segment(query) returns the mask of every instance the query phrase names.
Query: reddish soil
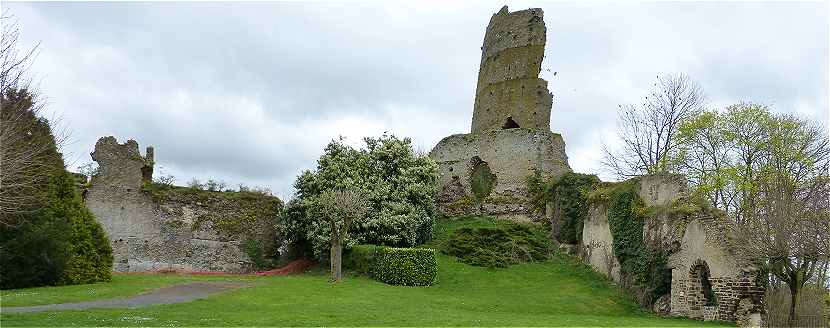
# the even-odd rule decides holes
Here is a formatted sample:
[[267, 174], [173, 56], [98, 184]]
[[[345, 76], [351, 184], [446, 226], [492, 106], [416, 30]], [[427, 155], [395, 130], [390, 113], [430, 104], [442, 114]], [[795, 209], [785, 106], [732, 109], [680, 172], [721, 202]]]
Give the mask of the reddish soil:
[[314, 263], [313, 261], [306, 259], [300, 259], [291, 262], [284, 266], [283, 267], [267, 271], [257, 272], [256, 275], [262, 276], [285, 275], [296, 274], [305, 272], [305, 270], [312, 266]]

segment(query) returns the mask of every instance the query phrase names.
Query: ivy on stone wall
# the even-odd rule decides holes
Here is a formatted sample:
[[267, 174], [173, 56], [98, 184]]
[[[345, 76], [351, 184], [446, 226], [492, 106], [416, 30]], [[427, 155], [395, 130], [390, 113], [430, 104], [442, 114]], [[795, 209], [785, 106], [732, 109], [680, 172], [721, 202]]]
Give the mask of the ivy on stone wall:
[[649, 211], [638, 194], [639, 184], [635, 178], [621, 183], [607, 184], [599, 188], [589, 196], [591, 202], [604, 202], [608, 209], [608, 222], [613, 241], [612, 247], [615, 256], [620, 264], [623, 275], [623, 280], [639, 291], [639, 302], [644, 305], [650, 305], [659, 297], [669, 292], [671, 281], [671, 271], [666, 267], [669, 255], [667, 251], [656, 247], [648, 247], [643, 241], [643, 227]]
[[544, 179], [537, 170], [527, 181], [531, 204], [530, 207], [541, 213], [545, 212], [547, 203], [551, 205], [553, 210], [551, 221], [554, 238], [559, 242], [573, 244], [578, 243], [581, 239], [584, 218], [587, 214], [587, 196], [601, 182], [596, 175], [592, 175], [569, 172], [556, 179]]

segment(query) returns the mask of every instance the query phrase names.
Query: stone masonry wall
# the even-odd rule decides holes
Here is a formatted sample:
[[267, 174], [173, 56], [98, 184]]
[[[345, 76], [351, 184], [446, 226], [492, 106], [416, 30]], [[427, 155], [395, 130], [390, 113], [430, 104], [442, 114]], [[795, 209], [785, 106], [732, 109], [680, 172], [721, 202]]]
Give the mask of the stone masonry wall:
[[[119, 145], [114, 137], [104, 137], [97, 142], [92, 157], [99, 164], [100, 173], [94, 176], [85, 198], [86, 204], [102, 225], [111, 242], [115, 259], [113, 270], [117, 272], [132, 272], [166, 270], [240, 272], [250, 272], [253, 268], [253, 263], [244, 249], [246, 240], [251, 239], [265, 246], [276, 238], [273, 224], [282, 204], [276, 197], [254, 196], [250, 198], [228, 199], [229, 193], [196, 192], [190, 188], [168, 186], [163, 189], [165, 197], [149, 192], [145, 188], [152, 178], [152, 156], [141, 156], [137, 142], [131, 140]], [[266, 211], [251, 216], [245, 205], [253, 202], [268, 204]], [[229, 229], [229, 221], [242, 229]], [[239, 218], [245, 218], [248, 222], [237, 222]], [[178, 198], [174, 196], [179, 194], [185, 195]]]
[[[679, 251], [670, 257], [672, 272], [671, 314], [704, 320], [753, 321], [752, 317], [759, 318], [763, 310], [763, 300], [764, 290], [755, 283], [756, 269], [747, 263], [742, 263], [729, 250], [725, 228], [728, 224], [719, 222], [714, 218], [702, 217], [687, 223]], [[708, 273], [711, 290], [715, 296], [713, 301], [708, 302], [704, 294], [704, 286], [697, 272], [702, 268]], [[742, 302], [747, 305], [745, 309], [740, 309]]]
[[544, 56], [544, 49], [546, 41], [546, 29], [541, 8], [534, 8], [510, 13], [505, 5], [498, 13], [493, 15], [487, 28], [482, 48], [482, 52], [472, 124], [472, 133], [514, 127], [544, 130], [550, 130], [550, 113], [552, 102], [552, 96], [547, 88], [547, 81], [538, 78]]
[[[495, 130], [479, 134], [461, 134], [445, 137], [428, 155], [439, 164], [440, 172], [439, 185], [443, 187], [439, 193], [438, 206], [446, 214], [454, 215], [479, 213], [505, 217], [515, 217], [527, 220], [530, 210], [525, 206], [526, 188], [525, 179], [537, 170], [546, 176], [558, 177], [570, 170], [564, 148], [564, 142], [560, 135], [549, 132], [524, 129]], [[475, 164], [487, 165], [493, 176], [493, 187], [491, 193], [485, 196], [481, 204], [475, 203], [472, 187], [472, 175]]]
[[441, 140], [430, 153], [430, 157], [440, 165], [440, 190], [437, 201], [439, 209], [446, 215], [483, 214], [519, 220], [528, 220], [540, 217], [542, 213], [535, 213], [527, 206], [526, 179], [537, 171], [548, 177], [558, 177], [570, 170], [561, 135], [550, 132], [551, 95], [547, 88], [547, 82], [538, 78], [541, 68], [546, 40], [546, 31], [542, 10], [537, 8], [510, 12], [506, 6], [492, 16], [484, 37], [472, 124], [471, 133], [452, 135]]
[[[732, 253], [733, 246], [729, 237], [730, 223], [724, 218], [715, 218], [703, 213], [690, 219], [673, 219], [664, 212], [658, 211], [656, 215], [645, 219], [642, 240], [649, 246], [671, 251], [668, 265], [672, 272], [669, 312], [674, 315], [703, 320], [719, 320], [737, 322], [744, 326], [758, 326], [763, 307], [763, 289], [755, 284], [756, 269]], [[619, 263], [613, 253], [613, 241], [608, 222], [607, 204], [591, 203], [584, 223], [581, 248], [584, 261], [597, 271], [604, 274], [616, 282], [620, 282]], [[681, 175], [659, 174], [638, 177], [639, 188], [638, 193], [646, 206], [666, 208], [677, 200], [687, 197], [686, 179]]]

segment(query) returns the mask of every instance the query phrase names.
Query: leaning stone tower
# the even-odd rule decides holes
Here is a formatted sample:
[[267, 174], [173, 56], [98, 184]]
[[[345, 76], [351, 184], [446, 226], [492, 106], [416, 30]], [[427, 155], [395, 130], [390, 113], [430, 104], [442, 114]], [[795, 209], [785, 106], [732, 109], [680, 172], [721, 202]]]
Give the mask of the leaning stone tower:
[[557, 177], [569, 171], [564, 142], [561, 136], [550, 131], [552, 96], [547, 87], [547, 81], [539, 78], [546, 41], [546, 30], [541, 9], [535, 8], [510, 13], [506, 6], [491, 17], [484, 39], [470, 133], [449, 136], [440, 141], [429, 154], [439, 165], [441, 173], [440, 181], [441, 189], [437, 201], [439, 209], [447, 215], [484, 214], [521, 220], [531, 219], [536, 215], [527, 207], [526, 178], [536, 172], [549, 177]]
[[546, 30], [541, 9], [530, 9], [509, 13], [506, 6], [492, 16], [485, 35], [482, 51], [472, 124], [472, 133], [503, 128], [516, 128], [520, 127], [541, 130], [549, 130], [552, 97], [547, 87], [547, 81], [538, 77], [544, 56], [544, 49], [546, 41]]

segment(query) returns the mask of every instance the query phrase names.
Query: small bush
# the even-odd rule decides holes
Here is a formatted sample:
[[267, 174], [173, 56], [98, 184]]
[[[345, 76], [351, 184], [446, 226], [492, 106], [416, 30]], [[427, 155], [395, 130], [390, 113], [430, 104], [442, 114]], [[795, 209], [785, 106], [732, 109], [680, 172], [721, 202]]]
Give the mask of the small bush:
[[370, 275], [375, 264], [375, 257], [377, 253], [377, 249], [383, 246], [369, 245], [355, 245], [344, 254], [343, 263], [343, 267], [362, 274]]
[[460, 258], [460, 261], [471, 265], [487, 267], [505, 267], [523, 262], [540, 261], [548, 259], [550, 255], [549, 243], [544, 232], [533, 229], [529, 224], [507, 223], [496, 227], [479, 227], [471, 228], [467, 227], [458, 229], [449, 237], [444, 246], [444, 253]]
[[431, 286], [437, 277], [438, 264], [435, 250], [423, 248], [398, 248], [370, 245], [358, 245], [351, 248], [344, 259], [344, 266], [359, 273], [367, 274], [374, 279], [389, 284], [411, 286]]

